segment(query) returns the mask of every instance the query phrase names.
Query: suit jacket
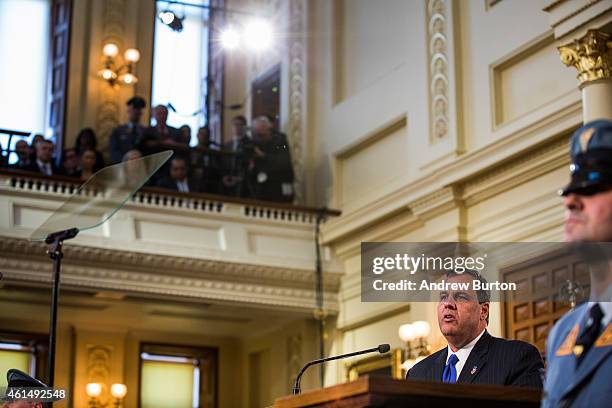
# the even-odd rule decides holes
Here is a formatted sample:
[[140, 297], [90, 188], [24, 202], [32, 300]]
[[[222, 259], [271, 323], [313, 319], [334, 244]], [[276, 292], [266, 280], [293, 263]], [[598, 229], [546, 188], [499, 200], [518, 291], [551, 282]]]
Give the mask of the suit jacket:
[[109, 140], [109, 151], [111, 163], [117, 163], [121, 162], [125, 153], [130, 150], [138, 147], [144, 134], [145, 129], [140, 125], [135, 125], [131, 127], [126, 124], [117, 127], [113, 130]]
[[[30, 164], [26, 166], [21, 168], [22, 170], [27, 171], [40, 173], [45, 174], [42, 170], [38, 165], [37, 161], [35, 160], [31, 162], [30, 163]], [[63, 174], [61, 170], [52, 162], [51, 164], [52, 174], [53, 175], [61, 175]]]
[[[543, 368], [543, 363], [537, 348], [528, 343], [516, 340], [509, 340], [493, 337], [486, 331], [474, 346], [456, 382], [462, 383], [491, 384], [542, 388], [541, 372]], [[407, 379], [419, 379], [435, 381], [441, 381], [447, 357], [448, 347], [445, 348], [429, 356], [412, 367], [407, 374]]]
[[605, 327], [596, 342], [583, 358], [580, 365], [576, 367], [576, 358], [572, 351], [576, 338], [580, 336], [588, 318], [589, 305], [585, 303], [579, 306], [561, 318], [552, 329], [547, 340], [547, 372], [542, 407], [587, 407], [591, 408], [610, 407], [612, 399], [612, 322]]
[[[168, 177], [163, 177], [157, 182], [157, 186], [163, 188], [178, 191], [178, 187], [176, 183], [172, 178]], [[189, 192], [198, 192], [199, 190], [198, 186], [195, 185], [192, 181], [188, 179], [188, 182]]]

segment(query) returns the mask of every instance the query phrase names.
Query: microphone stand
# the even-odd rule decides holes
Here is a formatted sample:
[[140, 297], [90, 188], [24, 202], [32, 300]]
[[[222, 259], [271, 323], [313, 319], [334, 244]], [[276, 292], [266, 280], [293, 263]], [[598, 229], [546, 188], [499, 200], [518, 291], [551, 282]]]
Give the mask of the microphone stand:
[[292, 389], [292, 394], [296, 395], [300, 394], [301, 390], [301, 378], [304, 373], [310, 366], [333, 360], [342, 359], [355, 356], [374, 352], [378, 352], [382, 354], [387, 353], [390, 349], [389, 344], [382, 344], [377, 347], [372, 348], [341, 355], [318, 359], [310, 362], [303, 366], [296, 378], [295, 383]]
[[53, 263], [52, 296], [50, 319], [49, 348], [48, 373], [47, 385], [52, 388], [54, 384], [55, 354], [56, 354], [57, 330], [57, 319], [60, 288], [61, 260], [63, 256], [62, 247], [64, 240], [71, 239], [77, 235], [79, 231], [76, 227], [70, 229], [61, 231], [50, 234], [46, 237], [45, 242], [48, 246], [47, 253]]

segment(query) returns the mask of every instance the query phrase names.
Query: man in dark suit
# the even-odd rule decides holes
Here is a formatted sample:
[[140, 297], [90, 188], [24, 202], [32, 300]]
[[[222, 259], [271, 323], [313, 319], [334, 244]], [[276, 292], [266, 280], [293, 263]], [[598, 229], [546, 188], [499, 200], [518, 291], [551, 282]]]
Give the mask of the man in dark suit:
[[30, 147], [25, 140], [20, 140], [16, 142], [14, 150], [17, 156], [17, 161], [8, 167], [12, 169], [23, 170], [31, 165], [31, 153]]
[[53, 162], [53, 158], [54, 144], [49, 140], [43, 140], [35, 144], [36, 160], [32, 162], [27, 166], [23, 168], [23, 170], [41, 173], [49, 176], [61, 174], [60, 170]]
[[282, 202], [292, 202], [294, 196], [293, 189], [294, 175], [289, 146], [285, 135], [275, 130], [271, 121], [267, 116], [261, 115], [254, 120], [254, 133], [253, 137], [255, 144], [253, 156], [253, 165], [250, 169], [250, 180], [253, 187], [255, 199]]
[[417, 379], [455, 383], [469, 383], [535, 387], [542, 388], [541, 372], [543, 368], [543, 362], [537, 349], [531, 344], [516, 340], [507, 340], [491, 336], [486, 329], [489, 317], [490, 292], [486, 290], [472, 290], [471, 286], [474, 279], [486, 284], [486, 280], [475, 271], [467, 270], [463, 273], [449, 272], [445, 282], [469, 282], [470, 290], [450, 290], [441, 292], [437, 310], [439, 327], [448, 344], [445, 348], [429, 356], [412, 367], [407, 374], [407, 379]]
[[192, 192], [196, 192], [199, 190], [187, 177], [188, 172], [187, 167], [186, 160], [179, 156], [172, 159], [169, 170], [169, 176], [161, 178], [157, 183], [157, 186], [160, 187], [186, 193]]

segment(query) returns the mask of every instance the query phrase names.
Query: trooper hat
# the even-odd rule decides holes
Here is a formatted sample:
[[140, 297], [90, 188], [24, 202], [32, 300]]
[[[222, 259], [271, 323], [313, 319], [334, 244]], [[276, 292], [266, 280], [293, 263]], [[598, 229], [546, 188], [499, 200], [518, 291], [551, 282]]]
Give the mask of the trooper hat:
[[8, 369], [7, 376], [8, 388], [45, 388], [48, 386], [46, 384], [17, 369]]
[[584, 195], [592, 195], [612, 189], [612, 121], [602, 119], [587, 123], [576, 131], [572, 137], [570, 149], [571, 163], [570, 167], [571, 177], [570, 183], [559, 192], [563, 197], [573, 193]]
[[134, 107], [135, 108], [139, 108], [141, 109], [146, 107], [146, 102], [143, 98], [138, 96], [134, 96], [127, 101], [126, 105], [130, 106], [130, 105]]

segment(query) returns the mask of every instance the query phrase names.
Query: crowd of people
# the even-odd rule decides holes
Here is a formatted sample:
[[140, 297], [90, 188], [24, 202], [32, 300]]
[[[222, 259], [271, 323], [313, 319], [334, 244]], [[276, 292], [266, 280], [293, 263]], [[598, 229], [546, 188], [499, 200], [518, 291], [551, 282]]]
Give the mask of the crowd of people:
[[15, 143], [14, 150], [17, 160], [9, 168], [42, 173], [49, 175], [61, 175], [86, 180], [103, 167], [167, 150], [174, 151], [171, 160], [152, 176], [146, 185], [184, 192], [198, 192], [278, 202], [292, 202], [294, 174], [286, 135], [276, 130], [274, 119], [266, 115], [256, 117], [250, 126], [244, 116], [235, 116], [231, 122], [231, 137], [223, 144], [212, 142], [208, 127], [198, 129], [196, 146], [190, 148], [191, 130], [187, 125], [177, 128], [167, 125], [168, 109], [162, 104], [152, 109], [155, 126], [146, 126], [141, 123], [146, 104], [145, 99], [135, 96], [127, 102], [128, 122], [114, 129], [111, 134], [108, 145], [108, 163], [99, 147], [94, 129], [86, 128], [80, 131], [73, 147], [64, 149], [58, 162], [54, 157], [55, 150], [53, 142], [37, 134], [29, 145], [24, 139]]

